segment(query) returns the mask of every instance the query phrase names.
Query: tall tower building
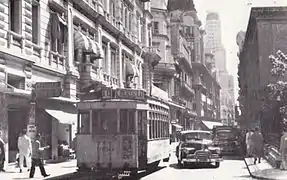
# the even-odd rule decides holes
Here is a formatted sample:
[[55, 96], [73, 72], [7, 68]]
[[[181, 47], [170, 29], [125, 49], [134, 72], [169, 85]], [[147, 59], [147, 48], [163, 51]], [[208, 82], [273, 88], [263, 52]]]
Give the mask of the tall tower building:
[[205, 53], [210, 53], [214, 55], [214, 64], [217, 74], [218, 80], [222, 89], [220, 93], [221, 111], [221, 118], [223, 122], [229, 124], [234, 120], [234, 108], [235, 104], [234, 91], [234, 87], [233, 76], [228, 73], [226, 66], [226, 52], [224, 47], [222, 43], [221, 30], [221, 23], [220, 18], [218, 13], [214, 12], [208, 12], [206, 19], [206, 23], [205, 30], [206, 34], [204, 40]]

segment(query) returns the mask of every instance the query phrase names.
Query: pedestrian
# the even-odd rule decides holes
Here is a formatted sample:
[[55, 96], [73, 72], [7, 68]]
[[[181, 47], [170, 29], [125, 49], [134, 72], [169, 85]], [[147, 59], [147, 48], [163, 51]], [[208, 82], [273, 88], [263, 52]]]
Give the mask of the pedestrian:
[[246, 139], [245, 137], [246, 141], [245, 139], [247, 153], [247, 157], [251, 157], [252, 156], [253, 146], [251, 138], [252, 134], [253, 136], [254, 130], [250, 129], [249, 129], [246, 134]]
[[27, 130], [25, 129], [22, 130], [22, 135], [18, 138], [18, 142], [19, 156], [19, 164], [20, 172], [21, 174], [23, 169], [24, 163], [25, 160], [27, 167], [29, 172], [31, 165], [31, 160], [32, 146], [30, 137], [27, 134]]
[[34, 140], [32, 142], [32, 164], [30, 172], [30, 178], [32, 178], [34, 177], [35, 169], [36, 166], [39, 166], [41, 173], [41, 174], [43, 177], [47, 177], [50, 176], [50, 175], [46, 173], [45, 169], [43, 164], [42, 153], [45, 149], [49, 148], [49, 146], [43, 147], [41, 147], [40, 138], [40, 134], [36, 134], [36, 136]]
[[256, 126], [255, 131], [251, 136], [251, 140], [254, 147], [253, 148], [254, 163], [255, 165], [258, 159], [258, 163], [261, 163], [261, 158], [263, 157], [264, 151], [264, 142], [263, 137], [258, 126], [257, 128]]
[[284, 132], [281, 138], [280, 145], [281, 160], [281, 164], [280, 169], [285, 170], [287, 170], [287, 132]]
[[4, 168], [5, 156], [5, 144], [2, 138], [2, 131], [0, 131], [0, 172], [5, 172]]

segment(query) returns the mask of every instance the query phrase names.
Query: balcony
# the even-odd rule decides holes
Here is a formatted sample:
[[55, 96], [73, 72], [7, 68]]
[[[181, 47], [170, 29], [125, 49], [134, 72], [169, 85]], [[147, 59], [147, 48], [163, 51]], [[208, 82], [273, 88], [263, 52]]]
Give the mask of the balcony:
[[182, 106], [186, 106], [187, 103], [186, 102], [184, 99], [178, 96], [173, 96], [171, 97], [172, 101], [173, 101]]
[[199, 88], [201, 88], [203, 90], [207, 91], [207, 89], [205, 83], [200, 79], [202, 78], [196, 78], [193, 83], [193, 86]]
[[159, 64], [159, 62], [161, 59], [160, 52], [159, 54], [159, 49], [155, 47], [148, 47], [144, 49], [145, 51], [145, 61], [151, 64], [153, 67]]
[[176, 73], [176, 69], [174, 63], [160, 63], [162, 62], [158, 63], [155, 67], [155, 71], [161, 73], [166, 73], [172, 75], [174, 75]]
[[191, 85], [190, 85], [186, 82], [182, 81], [182, 86], [193, 95], [195, 94], [195, 92]]

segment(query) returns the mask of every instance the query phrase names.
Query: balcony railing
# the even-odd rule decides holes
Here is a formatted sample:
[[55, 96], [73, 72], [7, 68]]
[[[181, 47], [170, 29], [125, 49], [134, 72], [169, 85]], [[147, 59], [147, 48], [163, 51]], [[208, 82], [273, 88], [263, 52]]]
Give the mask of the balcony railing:
[[183, 106], [186, 106], [187, 103], [186, 102], [184, 99], [178, 96], [172, 96], [171, 99], [175, 102]]

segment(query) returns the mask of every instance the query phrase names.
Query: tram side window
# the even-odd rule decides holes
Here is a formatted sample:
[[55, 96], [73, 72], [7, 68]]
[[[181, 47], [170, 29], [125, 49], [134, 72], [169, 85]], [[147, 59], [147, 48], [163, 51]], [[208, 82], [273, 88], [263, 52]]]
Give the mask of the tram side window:
[[80, 118], [79, 121], [80, 125], [78, 126], [80, 127], [79, 130], [79, 134], [90, 134], [90, 113], [88, 112], [80, 112], [79, 117]]

